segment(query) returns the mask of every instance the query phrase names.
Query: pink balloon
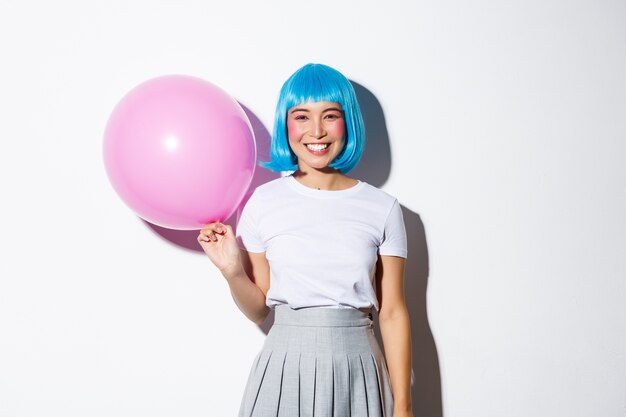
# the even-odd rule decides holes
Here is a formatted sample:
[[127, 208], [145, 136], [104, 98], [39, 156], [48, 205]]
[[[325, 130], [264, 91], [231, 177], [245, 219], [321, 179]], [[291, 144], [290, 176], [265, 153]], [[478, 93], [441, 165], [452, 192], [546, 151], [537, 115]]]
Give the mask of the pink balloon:
[[137, 86], [121, 99], [108, 120], [104, 136], [103, 156], [107, 174], [115, 190], [126, 204], [139, 216], [149, 222], [166, 228], [182, 230], [197, 230], [207, 223], [227, 220], [240, 204], [252, 180], [256, 165], [256, 149], [253, 131], [250, 122], [240, 105], [223, 90], [204, 80], [190, 76], [170, 75], [149, 80]]

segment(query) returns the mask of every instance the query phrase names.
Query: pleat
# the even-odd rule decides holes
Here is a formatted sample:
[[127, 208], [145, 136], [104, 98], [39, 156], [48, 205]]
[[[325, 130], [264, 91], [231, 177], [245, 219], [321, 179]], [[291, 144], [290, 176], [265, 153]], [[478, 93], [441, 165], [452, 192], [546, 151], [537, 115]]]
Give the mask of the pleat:
[[359, 354], [348, 356], [350, 373], [351, 396], [350, 401], [350, 416], [355, 417], [369, 417], [368, 409], [366, 385], [363, 368]]
[[360, 355], [364, 373], [366, 390], [368, 402], [368, 416], [383, 416], [381, 397], [381, 394], [378, 376], [373, 356], [369, 353]]
[[299, 372], [300, 394], [300, 412], [299, 417], [313, 417], [314, 413], [316, 373], [316, 357], [307, 355], [301, 355]]
[[376, 368], [382, 413], [382, 417], [391, 417], [393, 408], [393, 398], [388, 374], [384, 358], [381, 357], [380, 361], [376, 359], [375, 355], [371, 354], [373, 360]]
[[248, 381], [245, 391], [244, 404], [240, 412], [240, 417], [251, 417], [252, 413], [254, 409], [267, 368], [272, 354], [272, 350], [264, 350], [259, 353], [259, 357], [253, 369], [254, 369], [253, 373]]
[[350, 369], [347, 355], [338, 355], [333, 358], [333, 387], [334, 391], [333, 396], [333, 417], [343, 417], [350, 416]]
[[283, 372], [286, 354], [285, 350], [281, 352], [272, 351], [272, 355], [269, 359], [268, 363], [259, 387], [257, 400], [253, 408], [251, 415], [253, 417], [277, 417], [283, 380]]
[[258, 366], [260, 359], [264, 352], [260, 351], [255, 357], [252, 364], [247, 380], [241, 402], [239, 410], [238, 417], [246, 417], [245, 413], [251, 387], [251, 383], [254, 374]]
[[300, 353], [287, 353], [285, 360], [283, 372], [283, 380], [278, 411], [278, 417], [297, 417], [299, 414], [299, 406], [300, 390], [299, 375]]
[[333, 369], [333, 362], [332, 355], [321, 355], [316, 358], [316, 370], [314, 416], [317, 417], [333, 417], [333, 400], [334, 392]]

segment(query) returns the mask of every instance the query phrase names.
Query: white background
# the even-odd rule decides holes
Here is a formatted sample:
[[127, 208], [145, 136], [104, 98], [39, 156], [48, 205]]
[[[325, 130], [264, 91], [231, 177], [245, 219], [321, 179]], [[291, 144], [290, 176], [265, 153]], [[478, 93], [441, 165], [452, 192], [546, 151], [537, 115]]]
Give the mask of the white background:
[[369, 1], [268, 2], [242, 1], [107, 1], [3, 1], [0, 7], [0, 157], [2, 258], [0, 262], [0, 416], [235, 416], [252, 360], [264, 340], [264, 332], [244, 317], [234, 305], [225, 282], [189, 234], [170, 234], [146, 224], [121, 202], [106, 176], [101, 154], [103, 129], [114, 106], [129, 89], [152, 77], [169, 74], [192, 74], [221, 86], [257, 116], [259, 139], [271, 126], [276, 97], [283, 81], [305, 62], [322, 62], [341, 70], [368, 96], [370, 157], [354, 174], [398, 197], [403, 207], [410, 241], [406, 299], [411, 307], [416, 381], [413, 392], [415, 416], [478, 417], [626, 416], [626, 163], [626, 3], [619, 1], [456, 1], [382, 3]]

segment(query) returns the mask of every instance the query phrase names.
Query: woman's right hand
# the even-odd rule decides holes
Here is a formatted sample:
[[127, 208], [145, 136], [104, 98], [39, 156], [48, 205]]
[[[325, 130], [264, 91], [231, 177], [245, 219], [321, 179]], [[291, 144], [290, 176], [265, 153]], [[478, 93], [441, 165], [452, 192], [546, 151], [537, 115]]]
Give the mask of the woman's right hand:
[[218, 222], [206, 224], [200, 232], [197, 238], [200, 245], [209, 258], [225, 277], [239, 272], [243, 268], [241, 260], [240, 250], [231, 226]]

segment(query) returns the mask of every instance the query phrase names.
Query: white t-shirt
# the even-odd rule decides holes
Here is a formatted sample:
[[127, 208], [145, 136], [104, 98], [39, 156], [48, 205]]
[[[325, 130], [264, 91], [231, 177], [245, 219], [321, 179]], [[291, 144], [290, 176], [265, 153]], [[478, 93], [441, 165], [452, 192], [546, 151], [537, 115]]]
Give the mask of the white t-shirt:
[[305, 186], [290, 175], [276, 179], [257, 187], [242, 210], [236, 229], [236, 237], [240, 248], [253, 252], [264, 252], [270, 267], [270, 286], [265, 302], [271, 309], [284, 303], [295, 309], [309, 307], [324, 307], [368, 309], [372, 307], [378, 309], [375, 287], [375, 271], [378, 254], [407, 258], [407, 240], [401, 207], [395, 197], [363, 181], [350, 188], [336, 191], [315, 189]]

